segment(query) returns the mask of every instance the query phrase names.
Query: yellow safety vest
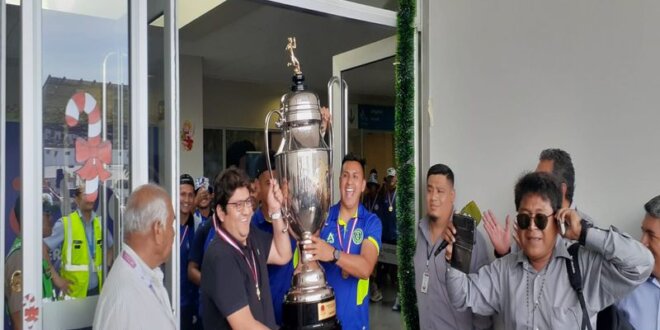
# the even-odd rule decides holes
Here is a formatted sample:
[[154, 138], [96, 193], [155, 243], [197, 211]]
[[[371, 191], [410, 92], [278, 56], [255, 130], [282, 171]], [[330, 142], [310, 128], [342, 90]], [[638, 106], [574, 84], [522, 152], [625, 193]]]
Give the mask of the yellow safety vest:
[[[89, 282], [89, 268], [91, 255], [89, 250], [83, 222], [77, 211], [73, 211], [68, 217], [62, 217], [62, 222], [64, 230], [64, 237], [62, 249], [61, 265], [61, 276], [70, 283], [68, 296], [75, 298], [85, 298], [87, 294]], [[95, 254], [94, 267], [96, 267], [96, 274], [98, 277], [99, 293], [102, 287], [102, 262], [103, 258], [102, 243], [102, 231], [100, 219], [97, 215], [93, 220]]]

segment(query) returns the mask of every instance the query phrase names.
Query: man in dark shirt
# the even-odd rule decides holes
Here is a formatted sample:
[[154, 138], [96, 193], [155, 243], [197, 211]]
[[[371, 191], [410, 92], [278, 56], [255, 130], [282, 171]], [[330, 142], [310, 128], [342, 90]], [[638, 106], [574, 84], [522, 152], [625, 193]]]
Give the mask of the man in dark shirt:
[[280, 211], [282, 198], [282, 194], [276, 182], [271, 181], [268, 197], [268, 211], [273, 223], [273, 235], [266, 233], [251, 226], [250, 221], [253, 211], [249, 188], [249, 180], [243, 171], [231, 168], [224, 171], [216, 180], [214, 184], [215, 197], [214, 202], [217, 225], [214, 229], [217, 236], [210, 244], [204, 256], [202, 274], [201, 291], [204, 329], [277, 329], [274, 316], [268, 279], [267, 264], [283, 265], [289, 262], [292, 256], [289, 236]]

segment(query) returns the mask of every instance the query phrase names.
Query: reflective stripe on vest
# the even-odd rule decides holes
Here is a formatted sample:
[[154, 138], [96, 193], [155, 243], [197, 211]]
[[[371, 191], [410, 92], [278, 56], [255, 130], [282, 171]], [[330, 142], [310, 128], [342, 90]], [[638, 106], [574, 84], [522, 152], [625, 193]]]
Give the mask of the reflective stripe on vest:
[[77, 211], [72, 213], [67, 217], [63, 217], [62, 221], [64, 228], [64, 239], [62, 253], [62, 276], [71, 282], [70, 291], [70, 296], [78, 298], [86, 297], [89, 281], [90, 260], [92, 261], [98, 277], [98, 286], [100, 291], [102, 284], [102, 259], [103, 255], [102, 248], [102, 232], [100, 219], [97, 215], [92, 221], [94, 241], [94, 254], [97, 258], [93, 258], [90, 252], [84, 223]]

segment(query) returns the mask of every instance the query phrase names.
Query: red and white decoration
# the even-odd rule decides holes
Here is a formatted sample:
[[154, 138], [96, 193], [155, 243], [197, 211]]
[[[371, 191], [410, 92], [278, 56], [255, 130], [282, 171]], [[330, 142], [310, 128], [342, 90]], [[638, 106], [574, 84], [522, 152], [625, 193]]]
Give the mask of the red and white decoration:
[[112, 144], [108, 141], [102, 141], [101, 136], [102, 125], [101, 120], [101, 112], [95, 99], [89, 93], [83, 92], [78, 92], [69, 99], [66, 108], [66, 122], [68, 126], [73, 127], [78, 124], [80, 116], [83, 112], [87, 114], [88, 118], [88, 139], [77, 138], [75, 142], [75, 154], [77, 162], [84, 165], [76, 171], [79, 177], [85, 181], [85, 185], [84, 198], [88, 201], [92, 202], [96, 200], [98, 196], [98, 191], [99, 181], [107, 180], [112, 174], [105, 169], [104, 165], [109, 164], [112, 159]]

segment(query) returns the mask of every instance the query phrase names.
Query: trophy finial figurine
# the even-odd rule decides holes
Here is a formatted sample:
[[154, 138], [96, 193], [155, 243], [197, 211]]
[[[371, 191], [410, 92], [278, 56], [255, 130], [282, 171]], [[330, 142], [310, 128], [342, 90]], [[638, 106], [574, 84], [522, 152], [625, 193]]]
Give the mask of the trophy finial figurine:
[[287, 67], [289, 67], [293, 66], [295, 75], [299, 75], [303, 73], [302, 72], [300, 68], [300, 64], [297, 58], [294, 53], [294, 51], [296, 48], [296, 38], [294, 37], [288, 37], [288, 43], [284, 51], [288, 51], [290, 55], [290, 62], [287, 63]]

